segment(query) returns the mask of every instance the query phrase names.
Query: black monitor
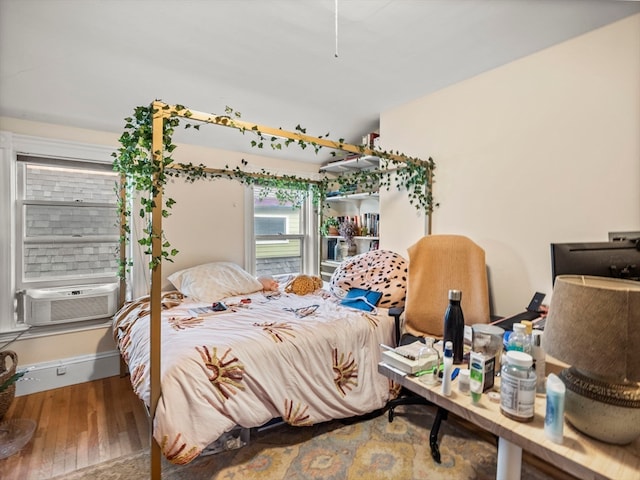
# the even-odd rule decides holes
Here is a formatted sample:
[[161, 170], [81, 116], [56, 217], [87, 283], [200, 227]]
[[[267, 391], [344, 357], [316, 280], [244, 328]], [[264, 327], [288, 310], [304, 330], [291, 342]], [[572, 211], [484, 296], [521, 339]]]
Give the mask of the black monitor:
[[555, 243], [551, 245], [552, 278], [554, 283], [557, 275], [572, 274], [619, 278], [640, 281], [640, 239], [605, 242], [573, 243]]

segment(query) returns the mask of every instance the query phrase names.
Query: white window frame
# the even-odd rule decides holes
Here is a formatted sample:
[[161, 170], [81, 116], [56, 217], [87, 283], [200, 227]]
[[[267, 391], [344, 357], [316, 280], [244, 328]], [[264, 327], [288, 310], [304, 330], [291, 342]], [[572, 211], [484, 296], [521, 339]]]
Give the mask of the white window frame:
[[[15, 242], [17, 214], [17, 156], [21, 155], [112, 164], [114, 147], [53, 139], [18, 134], [6, 131], [0, 131], [0, 342], [6, 342], [29, 327], [18, 319], [17, 310], [16, 288], [17, 284], [15, 262], [19, 252]], [[110, 321], [62, 324], [49, 327], [38, 327], [37, 333], [30, 332], [21, 338], [104, 327]]]
[[[317, 275], [319, 270], [319, 255], [318, 216], [314, 209], [310, 192], [302, 205], [301, 234], [286, 235], [285, 239], [301, 239], [302, 268], [304, 273], [313, 275]], [[245, 269], [254, 275], [256, 272], [256, 264], [255, 247], [257, 241], [263, 242], [282, 241], [282, 236], [260, 236], [259, 241], [256, 237], [254, 230], [254, 218], [255, 214], [254, 205], [254, 188], [248, 185], [245, 189]]]

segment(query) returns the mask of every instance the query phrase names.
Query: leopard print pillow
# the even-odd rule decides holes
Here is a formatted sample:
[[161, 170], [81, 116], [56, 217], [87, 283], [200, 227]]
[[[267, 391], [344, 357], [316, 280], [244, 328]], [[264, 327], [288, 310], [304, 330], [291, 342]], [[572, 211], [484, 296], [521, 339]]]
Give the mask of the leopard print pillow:
[[330, 291], [341, 299], [350, 288], [358, 288], [380, 292], [382, 296], [377, 306], [383, 308], [404, 307], [406, 292], [408, 262], [397, 253], [387, 250], [374, 250], [345, 259], [333, 272], [330, 282]]

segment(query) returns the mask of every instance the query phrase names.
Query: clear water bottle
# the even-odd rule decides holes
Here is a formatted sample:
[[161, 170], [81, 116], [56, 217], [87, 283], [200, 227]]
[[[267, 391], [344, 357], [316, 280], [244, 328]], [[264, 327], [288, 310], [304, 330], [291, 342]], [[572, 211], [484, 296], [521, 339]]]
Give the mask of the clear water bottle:
[[451, 341], [453, 346], [453, 364], [459, 364], [463, 363], [464, 347], [464, 325], [465, 327], [463, 312], [461, 306], [461, 300], [462, 292], [459, 290], [449, 290], [448, 294], [449, 304], [445, 313], [444, 322], [444, 333], [443, 342]]
[[336, 262], [340, 262], [343, 260], [342, 255], [341, 243], [337, 240], [336, 243], [334, 247], [334, 259]]
[[433, 345], [434, 339], [426, 336], [425, 341], [425, 346], [420, 349], [418, 355], [419, 359], [428, 359], [427, 361], [434, 364], [430, 372], [420, 376], [419, 379], [424, 383], [430, 385], [435, 385], [438, 381], [440, 359], [440, 355]]
[[519, 323], [513, 324], [513, 331], [509, 338], [507, 346], [507, 351], [519, 351], [531, 354], [531, 345], [527, 341], [525, 330], [526, 330], [525, 325]]

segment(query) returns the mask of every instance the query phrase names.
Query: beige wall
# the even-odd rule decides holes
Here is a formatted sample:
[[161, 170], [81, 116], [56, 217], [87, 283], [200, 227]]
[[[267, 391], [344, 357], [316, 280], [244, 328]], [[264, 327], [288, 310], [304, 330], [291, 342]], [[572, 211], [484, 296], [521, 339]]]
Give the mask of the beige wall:
[[[486, 250], [495, 313], [506, 315], [522, 311], [535, 290], [551, 294], [550, 242], [607, 241], [609, 231], [640, 230], [640, 15], [635, 15], [383, 113], [381, 117], [381, 135], [387, 147], [424, 158], [432, 156], [437, 163], [435, 193], [440, 206], [433, 217], [433, 233], [456, 233], [470, 236]], [[425, 221], [411, 209], [396, 202], [398, 195], [382, 193], [381, 208], [383, 223], [381, 246], [402, 253], [425, 232]]]

